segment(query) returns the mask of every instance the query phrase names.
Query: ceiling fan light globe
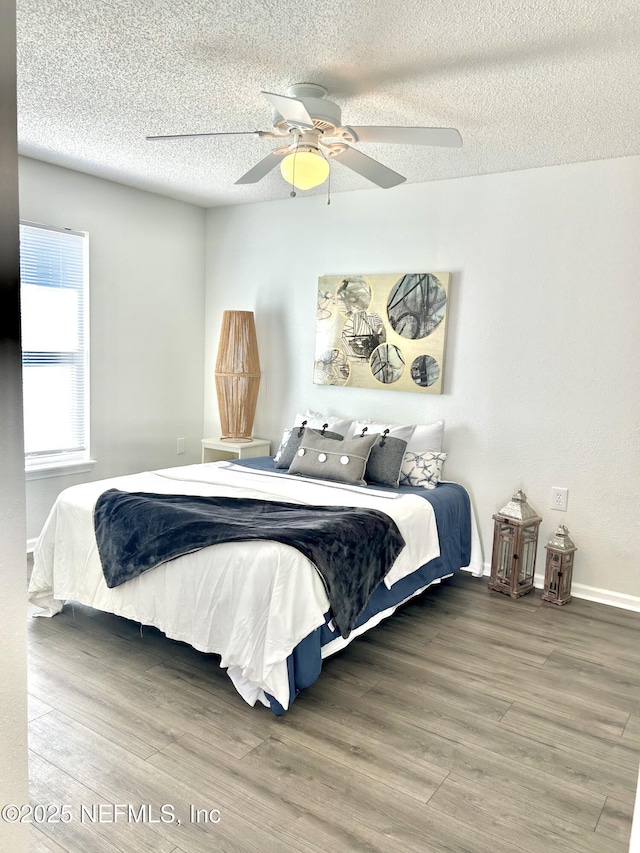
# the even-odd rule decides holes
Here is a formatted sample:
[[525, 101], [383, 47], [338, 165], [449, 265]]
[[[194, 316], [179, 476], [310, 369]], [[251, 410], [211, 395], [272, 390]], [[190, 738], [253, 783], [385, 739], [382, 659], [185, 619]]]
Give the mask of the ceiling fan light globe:
[[308, 190], [319, 186], [327, 180], [330, 170], [329, 162], [320, 154], [310, 151], [299, 151], [288, 154], [281, 162], [280, 168], [283, 178], [299, 190]]

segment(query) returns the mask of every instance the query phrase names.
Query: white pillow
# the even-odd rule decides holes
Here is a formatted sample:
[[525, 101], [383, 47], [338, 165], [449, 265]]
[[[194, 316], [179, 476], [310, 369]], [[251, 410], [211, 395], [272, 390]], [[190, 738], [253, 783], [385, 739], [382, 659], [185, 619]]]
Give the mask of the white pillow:
[[303, 413], [299, 413], [296, 415], [296, 419], [299, 418], [305, 419], [310, 418], [322, 418], [323, 416], [321, 412], [317, 412], [313, 410], [308, 409]]
[[327, 430], [341, 435], [346, 436], [352, 424], [352, 420], [322, 415], [316, 412], [309, 411], [305, 413], [297, 413], [294, 422], [294, 426], [300, 426], [306, 421], [305, 425], [307, 428], [321, 431], [326, 424]]
[[[434, 423], [412, 427], [413, 433], [408, 441], [407, 450], [417, 453], [428, 451], [440, 452], [442, 448], [444, 429], [444, 421], [440, 420]], [[375, 428], [376, 430], [388, 428], [394, 429], [403, 428], [397, 424], [387, 423], [383, 424], [369, 420], [360, 420], [355, 422], [346, 438], [350, 438], [361, 434], [362, 426], [367, 425], [370, 431]], [[395, 437], [399, 437], [394, 433], [390, 433]], [[356, 429], [359, 425], [360, 429]]]
[[440, 420], [430, 424], [416, 426], [413, 434], [408, 443], [407, 452], [422, 453], [428, 451], [441, 452], [442, 448], [444, 429], [444, 421]]
[[435, 488], [440, 480], [442, 467], [447, 457], [447, 453], [429, 451], [422, 453], [417, 453], [407, 450], [404, 455], [400, 473], [399, 482], [400, 486], [416, 486], [431, 489]]
[[352, 432], [354, 437], [360, 437], [365, 429], [364, 435], [383, 434], [385, 430], [389, 430], [388, 435], [395, 438], [405, 441], [408, 443], [413, 435], [415, 429], [415, 425], [404, 426], [370, 421], [356, 421], [353, 425]]

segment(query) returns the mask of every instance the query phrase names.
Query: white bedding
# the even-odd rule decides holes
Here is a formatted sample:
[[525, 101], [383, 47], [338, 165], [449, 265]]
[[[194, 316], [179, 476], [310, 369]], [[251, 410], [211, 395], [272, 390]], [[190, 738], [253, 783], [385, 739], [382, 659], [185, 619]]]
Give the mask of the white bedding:
[[440, 554], [434, 511], [428, 502], [414, 494], [400, 496], [390, 493], [249, 471], [223, 463], [210, 463], [125, 476], [74, 486], [60, 493], [36, 546], [28, 599], [42, 610], [38, 615], [51, 616], [60, 611], [65, 600], [72, 600], [158, 628], [171, 638], [186, 642], [204, 652], [217, 653], [239, 693], [251, 706], [259, 700], [268, 705], [264, 693], [272, 694], [286, 710], [290, 702], [286, 659], [296, 645], [323, 622], [329, 605], [323, 582], [310, 561], [295, 548], [269, 541], [218, 544], [171, 561], [111, 590], [105, 585], [93, 528], [93, 509], [98, 496], [108, 488], [156, 493], [270, 498], [304, 504], [361, 506], [382, 510], [394, 519], [407, 544], [384, 581], [389, 586]]

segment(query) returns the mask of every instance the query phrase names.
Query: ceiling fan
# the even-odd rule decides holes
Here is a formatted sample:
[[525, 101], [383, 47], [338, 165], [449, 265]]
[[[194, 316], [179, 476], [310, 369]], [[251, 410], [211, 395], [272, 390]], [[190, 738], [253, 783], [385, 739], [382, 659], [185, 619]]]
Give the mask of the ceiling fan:
[[340, 107], [326, 99], [328, 92], [324, 86], [312, 83], [300, 83], [290, 87], [286, 96], [267, 92], [260, 93], [273, 105], [273, 130], [146, 136], [151, 141], [202, 138], [216, 136], [255, 135], [259, 137], [273, 139], [282, 143], [235, 182], [240, 185], [257, 183], [279, 164], [284, 178], [296, 188], [304, 190], [318, 186], [326, 180], [330, 173], [329, 160], [335, 160], [383, 188], [389, 188], [404, 182], [406, 178], [355, 148], [353, 144], [362, 142], [457, 147], [463, 145], [459, 131], [452, 128], [398, 127], [372, 126], [342, 126]]

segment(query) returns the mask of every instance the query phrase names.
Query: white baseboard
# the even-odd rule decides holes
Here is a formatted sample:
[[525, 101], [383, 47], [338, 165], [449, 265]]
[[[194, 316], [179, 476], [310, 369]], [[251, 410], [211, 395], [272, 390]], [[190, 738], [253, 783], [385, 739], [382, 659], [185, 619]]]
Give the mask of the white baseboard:
[[589, 586], [584, 584], [579, 584], [573, 583], [571, 591], [575, 597], [609, 605], [624, 609], [640, 612], [640, 597], [616, 592]]
[[[610, 590], [598, 588], [574, 582], [571, 589], [571, 593], [573, 597], [591, 601], [629, 610], [640, 612], [640, 596], [634, 596]], [[536, 589], [544, 589], [544, 575], [536, 575], [534, 579], [534, 585]], [[490, 577], [490, 564], [486, 563], [484, 565], [483, 577]]]

